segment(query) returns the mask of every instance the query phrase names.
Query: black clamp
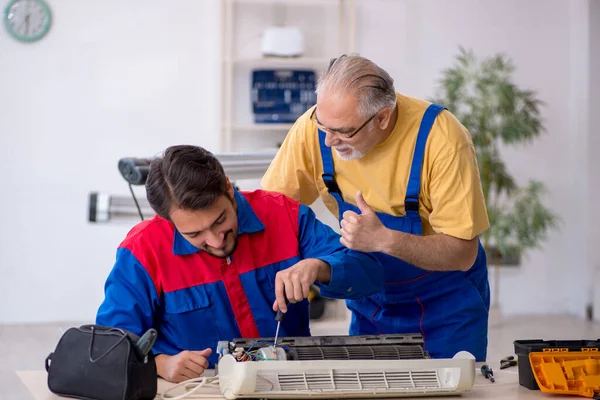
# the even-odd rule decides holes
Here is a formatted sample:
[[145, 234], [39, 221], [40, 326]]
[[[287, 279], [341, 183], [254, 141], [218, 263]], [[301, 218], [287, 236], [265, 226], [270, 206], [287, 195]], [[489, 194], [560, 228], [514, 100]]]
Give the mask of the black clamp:
[[518, 361], [517, 360], [516, 361], [514, 356], [509, 356], [500, 360], [500, 369], [505, 369], [509, 367], [518, 365]]
[[331, 193], [337, 193], [340, 195], [342, 194], [340, 189], [334, 177], [330, 175], [326, 174], [322, 174], [322, 178], [330, 194]]
[[419, 210], [419, 204], [418, 199], [406, 198], [405, 201], [405, 210], [408, 211], [414, 211], [418, 212]]

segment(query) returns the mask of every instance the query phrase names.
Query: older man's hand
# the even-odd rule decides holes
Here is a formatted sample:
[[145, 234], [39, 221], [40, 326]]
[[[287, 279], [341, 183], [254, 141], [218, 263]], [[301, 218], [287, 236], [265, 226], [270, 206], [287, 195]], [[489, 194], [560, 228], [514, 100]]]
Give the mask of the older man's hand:
[[361, 191], [357, 191], [356, 202], [361, 213], [360, 215], [352, 211], [348, 211], [344, 212], [341, 224], [341, 235], [340, 242], [346, 247], [350, 249], [365, 252], [377, 252], [382, 251], [382, 240], [388, 231], [374, 211], [367, 204], [362, 195]]

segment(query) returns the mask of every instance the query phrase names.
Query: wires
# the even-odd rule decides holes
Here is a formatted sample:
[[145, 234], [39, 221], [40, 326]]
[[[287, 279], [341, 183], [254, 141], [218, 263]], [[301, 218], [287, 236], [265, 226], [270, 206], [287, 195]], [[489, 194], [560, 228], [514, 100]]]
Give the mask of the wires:
[[273, 382], [270, 381], [263, 377], [259, 375], [257, 375], [257, 377], [258, 379], [268, 383], [270, 386], [270, 391], [272, 391], [273, 390], [275, 386], [274, 386]]
[[[217, 394], [193, 394], [201, 388], [206, 387], [218, 388], [218, 375], [213, 377], [203, 377], [190, 379], [182, 382], [170, 388], [160, 395], [160, 400], [177, 400], [189, 398], [224, 398], [224, 396]], [[181, 395], [172, 397], [168, 395], [168, 393], [183, 386], [187, 392]]]
[[255, 342], [252, 346], [249, 347], [247, 351], [251, 351], [254, 346], [262, 344], [263, 345], [277, 347], [283, 348], [285, 350], [290, 350], [290, 348], [289, 347], [278, 344], [274, 344], [274, 342], [262, 341], [257, 341], [259, 342]]
[[142, 212], [136, 197], [132, 187], [132, 185], [133, 184], [129, 183], [129, 188], [136, 206], [141, 219], [143, 222], [144, 218]]
[[[273, 342], [260, 341], [253, 344], [246, 350], [242, 347], [238, 347], [233, 351], [232, 355], [238, 362], [255, 361], [265, 361], [270, 360], [285, 359], [285, 351], [290, 351], [289, 347], [274, 344]], [[278, 354], [277, 349], [279, 348], [284, 351]], [[264, 345], [257, 348], [253, 350], [257, 345]]]
[[[196, 394], [196, 392], [202, 388], [215, 388], [219, 389], [219, 380], [218, 375], [213, 377], [203, 377], [190, 379], [182, 382], [170, 388], [160, 395], [160, 400], [174, 400], [204, 398], [224, 398], [221, 393], [217, 394]], [[281, 353], [291, 348], [280, 345], [275, 345], [273, 342], [261, 341], [253, 344], [247, 350], [242, 347], [237, 347], [231, 354], [238, 362], [257, 361], [268, 361], [282, 359], [274, 355], [275, 358], [270, 358], [269, 351], [273, 351], [279, 349]], [[176, 396], [170, 396], [169, 392], [185, 386], [186, 393]], [[273, 391], [275, 387], [274, 383], [263, 377], [257, 374], [256, 379], [266, 382], [270, 386], [269, 391]], [[285, 355], [280, 354], [279, 356], [285, 359]], [[266, 347], [269, 350], [265, 351]]]
[[240, 362], [253, 361], [261, 361], [269, 359], [260, 354], [260, 349], [258, 349], [250, 351], [246, 351], [240, 348], [238, 348], [233, 354], [234, 358], [236, 358], [236, 360]]
[[[182, 382], [170, 388], [160, 395], [160, 400], [179, 400], [186, 399], [209, 398], [215, 399], [222, 398], [226, 398], [221, 394], [196, 394], [195, 392], [202, 388], [214, 388], [219, 389], [218, 380], [218, 376], [212, 377], [203, 377], [190, 379]], [[181, 387], [185, 387], [186, 392], [177, 396], [169, 396], [168, 393]], [[267, 379], [257, 374], [257, 379], [261, 380], [267, 383], [270, 387], [269, 391], [274, 390], [275, 385]]]

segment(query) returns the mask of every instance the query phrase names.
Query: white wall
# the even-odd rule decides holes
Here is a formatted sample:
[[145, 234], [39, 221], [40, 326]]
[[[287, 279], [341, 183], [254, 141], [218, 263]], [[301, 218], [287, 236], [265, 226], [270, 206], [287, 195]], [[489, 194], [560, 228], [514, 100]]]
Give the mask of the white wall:
[[[218, 58], [220, 26], [218, 0], [105, 1], [51, 0], [55, 23], [47, 38], [36, 44], [19, 44], [0, 31], [0, 147], [3, 151], [0, 206], [0, 323], [91, 319], [102, 298], [102, 285], [114, 259], [115, 248], [130, 227], [87, 224], [87, 193], [97, 191], [128, 195], [127, 189], [115, 166], [119, 157], [150, 155], [175, 142], [195, 143], [217, 150], [220, 95]], [[597, 176], [588, 173], [588, 157], [600, 144], [588, 139], [586, 91], [589, 66], [587, 0], [507, 0], [500, 2], [473, 0], [365, 0], [359, 2], [357, 51], [379, 63], [395, 77], [398, 91], [418, 97], [431, 97], [441, 69], [450, 65], [460, 44], [484, 56], [505, 51], [517, 63], [516, 82], [537, 90], [546, 103], [545, 114], [548, 133], [531, 148], [507, 152], [508, 164], [521, 183], [532, 177], [545, 181], [550, 189], [549, 205], [563, 214], [563, 231], [553, 234], [543, 250], [532, 252], [522, 268], [502, 271], [501, 302], [504, 313], [583, 313], [585, 303], [589, 301], [590, 264], [598, 234], [587, 239], [586, 225], [594, 197], [584, 186]]]
[[560, 213], [564, 221], [561, 233], [553, 233], [542, 250], [530, 252], [521, 268], [501, 270], [500, 303], [504, 314], [529, 313], [572, 313], [583, 315], [586, 303], [590, 298], [586, 223], [588, 218], [587, 177], [587, 107], [585, 94], [587, 83], [589, 30], [586, 18], [588, 2], [579, 0], [508, 0], [499, 2], [472, 0], [413, 0], [401, 1], [376, 0], [360, 3], [358, 47], [362, 54], [372, 59], [390, 72], [396, 80], [397, 90], [418, 97], [432, 97], [442, 69], [450, 65], [460, 45], [473, 50], [481, 57], [503, 52], [513, 59], [517, 67], [514, 79], [517, 83], [538, 91], [540, 96], [548, 105], [543, 109], [547, 134], [529, 148], [506, 151], [506, 162], [519, 183], [525, 183], [530, 177], [546, 182], [550, 193], [546, 203]]
[[[600, 77], [596, 71], [600, 71], [600, 1], [590, 1], [590, 71], [589, 76], [590, 80], [589, 91], [590, 98], [589, 109], [589, 136], [588, 159], [589, 163], [588, 196], [589, 211], [588, 216], [590, 232], [588, 240], [588, 249], [597, 248], [600, 235], [600, 228], [598, 222], [600, 215], [600, 211], [597, 206], [597, 202], [600, 197], [600, 160], [597, 151], [600, 147], [600, 136], [597, 129], [600, 125], [600, 113], [596, 110], [600, 110]], [[590, 256], [590, 282], [597, 287], [600, 280], [600, 252], [596, 251]], [[593, 309], [594, 319], [600, 322], [600, 289], [596, 289], [593, 293]]]
[[175, 142], [200, 144], [212, 150], [218, 150], [219, 76], [219, 0], [151, 0], [105, 1], [49, 0], [55, 22], [47, 37], [37, 43], [23, 44], [10, 38], [3, 28], [0, 33], [0, 193], [0, 323], [18, 322], [93, 319], [103, 295], [103, 284], [114, 260], [116, 247], [130, 226], [100, 226], [87, 224], [87, 196], [90, 191], [127, 194], [128, 190], [117, 169], [119, 157], [152, 155]]

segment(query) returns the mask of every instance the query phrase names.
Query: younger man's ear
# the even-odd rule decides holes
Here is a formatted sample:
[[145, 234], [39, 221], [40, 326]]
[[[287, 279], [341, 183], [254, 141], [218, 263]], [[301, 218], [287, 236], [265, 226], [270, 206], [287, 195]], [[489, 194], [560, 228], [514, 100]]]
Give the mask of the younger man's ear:
[[229, 179], [230, 178], [226, 177], [227, 183], [227, 191], [231, 198], [235, 197], [234, 196], [234, 189], [233, 185]]

